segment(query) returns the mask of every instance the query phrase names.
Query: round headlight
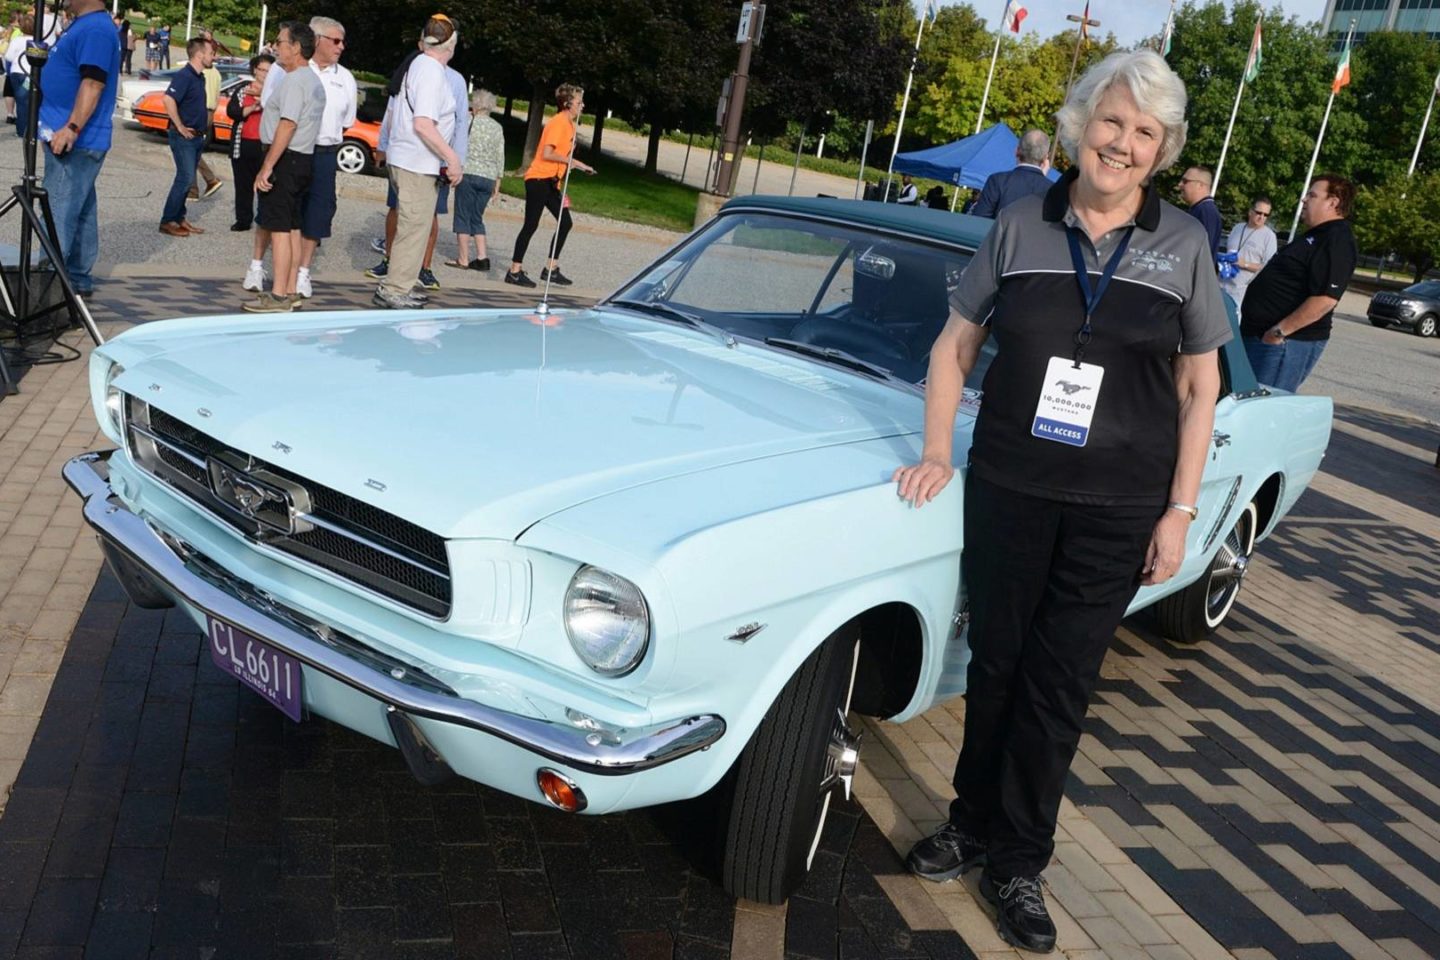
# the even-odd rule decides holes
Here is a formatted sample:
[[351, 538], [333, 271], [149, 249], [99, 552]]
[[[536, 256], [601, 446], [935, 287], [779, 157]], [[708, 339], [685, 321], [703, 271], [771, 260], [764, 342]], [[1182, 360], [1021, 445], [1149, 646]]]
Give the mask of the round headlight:
[[124, 368], [118, 363], [112, 363], [106, 372], [105, 383], [104, 401], [106, 410], [117, 437], [122, 433], [123, 396], [120, 390], [114, 385], [114, 381], [124, 372]]
[[637, 587], [625, 579], [595, 567], [583, 566], [574, 574], [566, 593], [564, 603], [564, 621], [568, 637], [575, 652], [593, 670], [610, 678], [631, 672], [643, 656], [649, 640], [649, 613], [643, 596]]

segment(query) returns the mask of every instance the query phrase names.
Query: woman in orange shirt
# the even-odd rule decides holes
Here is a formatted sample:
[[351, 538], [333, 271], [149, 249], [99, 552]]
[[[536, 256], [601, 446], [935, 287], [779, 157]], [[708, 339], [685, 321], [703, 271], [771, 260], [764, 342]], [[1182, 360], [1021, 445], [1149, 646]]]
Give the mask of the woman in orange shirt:
[[535, 157], [525, 174], [525, 219], [516, 241], [511, 265], [504, 282], [529, 288], [538, 285], [523, 271], [523, 261], [528, 245], [540, 222], [542, 211], [548, 209], [558, 222], [558, 231], [548, 264], [541, 272], [541, 279], [560, 286], [570, 285], [572, 281], [559, 272], [558, 260], [572, 224], [569, 210], [562, 205], [562, 185], [569, 166], [589, 174], [595, 174], [594, 168], [574, 158], [575, 128], [583, 107], [583, 88], [566, 83], [556, 89], [557, 112], [545, 125]]

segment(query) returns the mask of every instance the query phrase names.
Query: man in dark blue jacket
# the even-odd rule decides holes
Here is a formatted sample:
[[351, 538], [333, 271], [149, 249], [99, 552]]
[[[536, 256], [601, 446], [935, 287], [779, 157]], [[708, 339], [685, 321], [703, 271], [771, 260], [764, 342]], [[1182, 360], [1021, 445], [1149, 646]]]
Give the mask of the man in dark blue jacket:
[[1045, 174], [1048, 165], [1049, 137], [1040, 129], [1030, 129], [1022, 136], [1016, 148], [1016, 167], [1011, 170], [993, 174], [986, 180], [979, 198], [969, 213], [994, 219], [1000, 210], [1017, 200], [1032, 194], [1044, 194], [1052, 184]]

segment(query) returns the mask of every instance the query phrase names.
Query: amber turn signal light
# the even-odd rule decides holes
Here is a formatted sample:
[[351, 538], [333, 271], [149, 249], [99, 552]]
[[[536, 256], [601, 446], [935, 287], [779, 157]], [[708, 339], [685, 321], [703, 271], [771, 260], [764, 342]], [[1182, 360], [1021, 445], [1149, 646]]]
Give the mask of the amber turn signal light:
[[574, 781], [550, 768], [541, 768], [537, 773], [537, 784], [542, 793], [550, 803], [561, 810], [572, 813], [578, 813], [586, 808], [587, 803], [584, 793]]

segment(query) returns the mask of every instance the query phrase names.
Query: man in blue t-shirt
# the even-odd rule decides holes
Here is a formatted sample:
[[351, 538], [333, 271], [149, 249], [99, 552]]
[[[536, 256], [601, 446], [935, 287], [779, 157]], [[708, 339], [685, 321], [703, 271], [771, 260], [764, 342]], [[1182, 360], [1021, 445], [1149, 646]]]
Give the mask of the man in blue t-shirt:
[[86, 295], [94, 289], [91, 272], [99, 250], [96, 181], [111, 143], [120, 61], [119, 38], [102, 0], [69, 0], [74, 18], [69, 28], [56, 40], [41, 76], [42, 101], [39, 113], [39, 136], [49, 144], [44, 177], [63, 261], [75, 291]]
[[181, 237], [203, 233], [203, 229], [187, 221], [187, 194], [195, 180], [198, 161], [207, 141], [210, 113], [207, 103], [204, 71], [214, 64], [214, 47], [211, 41], [196, 36], [187, 43], [188, 62], [177, 70], [163, 96], [164, 108], [169, 118], [169, 143], [176, 170], [175, 177], [166, 200], [159, 228], [160, 232], [170, 236]]

